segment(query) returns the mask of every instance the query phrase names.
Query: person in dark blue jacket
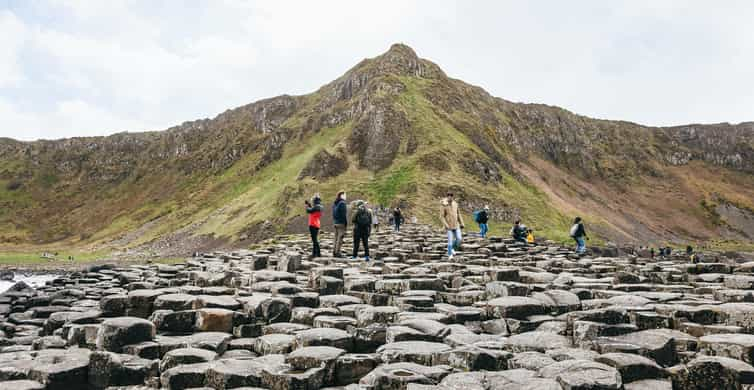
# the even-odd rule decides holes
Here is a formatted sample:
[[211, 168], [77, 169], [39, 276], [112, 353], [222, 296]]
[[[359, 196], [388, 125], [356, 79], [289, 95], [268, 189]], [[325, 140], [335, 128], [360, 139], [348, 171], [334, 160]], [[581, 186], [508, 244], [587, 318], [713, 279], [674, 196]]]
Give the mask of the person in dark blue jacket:
[[516, 219], [513, 226], [510, 231], [512, 238], [516, 241], [522, 243], [527, 243], [526, 237], [527, 235], [527, 230], [526, 226], [521, 223], [520, 219]]
[[334, 257], [342, 257], [341, 250], [342, 245], [346, 232], [348, 220], [347, 216], [346, 191], [339, 191], [333, 205], [333, 216], [335, 235], [334, 239], [333, 254]]

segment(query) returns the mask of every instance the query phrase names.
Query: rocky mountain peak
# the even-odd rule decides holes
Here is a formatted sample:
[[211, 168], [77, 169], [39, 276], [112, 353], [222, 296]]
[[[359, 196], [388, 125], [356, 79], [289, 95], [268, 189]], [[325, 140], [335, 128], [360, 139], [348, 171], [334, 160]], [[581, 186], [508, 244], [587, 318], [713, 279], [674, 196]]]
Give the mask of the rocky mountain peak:
[[392, 44], [388, 51], [375, 58], [373, 62], [374, 67], [380, 74], [392, 74], [402, 76], [408, 76], [430, 78], [436, 78], [444, 75], [444, 72], [435, 64], [429, 61], [419, 58], [415, 51], [410, 47], [401, 43]]
[[419, 60], [419, 58], [414, 50], [409, 46], [405, 44], [401, 43], [392, 44], [387, 52], [382, 55], [386, 56], [398, 58], [405, 58], [413, 60]]

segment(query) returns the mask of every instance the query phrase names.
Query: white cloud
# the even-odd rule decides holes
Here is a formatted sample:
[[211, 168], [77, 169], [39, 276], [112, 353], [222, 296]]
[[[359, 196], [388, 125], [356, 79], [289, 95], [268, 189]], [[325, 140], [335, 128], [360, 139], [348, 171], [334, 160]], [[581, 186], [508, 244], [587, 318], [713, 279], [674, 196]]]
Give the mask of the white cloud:
[[302, 1], [249, 2], [232, 0], [181, 3], [114, 0], [106, 2], [48, 0], [0, 9], [0, 135], [28, 139], [161, 129], [273, 95], [306, 93], [333, 79], [365, 57], [377, 56], [395, 42], [408, 43], [422, 56], [438, 63], [449, 75], [482, 86], [495, 95], [512, 100], [555, 104], [586, 115], [660, 125], [687, 123], [754, 120], [754, 40], [754, 27], [749, 21], [754, 11], [754, 3], [728, 3], [725, 8], [687, 1], [561, 2], [521, 2], [389, 1], [374, 3], [343, 1], [314, 2]]
[[23, 76], [18, 57], [18, 52], [22, 47], [25, 34], [25, 25], [12, 13], [5, 10], [0, 10], [0, 37], [3, 37], [0, 46], [0, 88], [16, 84], [22, 80]]
[[[13, 124], [13, 130], [3, 134], [3, 136], [22, 140], [45, 139], [55, 139], [75, 136], [80, 137], [102, 135], [131, 130], [143, 126], [143, 122], [114, 115], [111, 111], [99, 107], [93, 106], [86, 102], [79, 100], [72, 100], [60, 101], [50, 110], [43, 115], [33, 112], [25, 111], [3, 99], [0, 99], [0, 117], [5, 122]], [[108, 127], [104, 128], [103, 124]]]

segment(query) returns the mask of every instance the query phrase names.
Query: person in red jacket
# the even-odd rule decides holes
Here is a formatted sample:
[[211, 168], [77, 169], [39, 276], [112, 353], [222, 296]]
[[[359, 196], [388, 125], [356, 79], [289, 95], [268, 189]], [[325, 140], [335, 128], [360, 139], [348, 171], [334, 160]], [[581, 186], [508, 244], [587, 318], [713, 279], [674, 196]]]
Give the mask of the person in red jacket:
[[318, 235], [321, 225], [321, 219], [322, 209], [320, 195], [315, 195], [312, 200], [313, 204], [307, 200], [305, 201], [306, 211], [309, 217], [309, 229], [313, 245], [312, 252], [312, 257], [321, 257]]

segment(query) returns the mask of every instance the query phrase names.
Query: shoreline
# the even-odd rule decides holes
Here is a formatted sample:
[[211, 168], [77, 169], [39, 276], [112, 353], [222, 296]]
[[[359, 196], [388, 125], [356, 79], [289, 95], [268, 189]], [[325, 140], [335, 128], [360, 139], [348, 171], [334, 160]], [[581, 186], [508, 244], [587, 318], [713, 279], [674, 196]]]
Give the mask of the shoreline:
[[[141, 264], [161, 263], [160, 258], [153, 259], [134, 259], [130, 260], [116, 259], [106, 259], [82, 262], [72, 262], [65, 260], [54, 260], [47, 263], [19, 264], [0, 264], [0, 272], [11, 271], [18, 273], [37, 274], [68, 273], [84, 271], [93, 266], [109, 265], [122, 266]], [[189, 260], [188, 256], [183, 260]]]

